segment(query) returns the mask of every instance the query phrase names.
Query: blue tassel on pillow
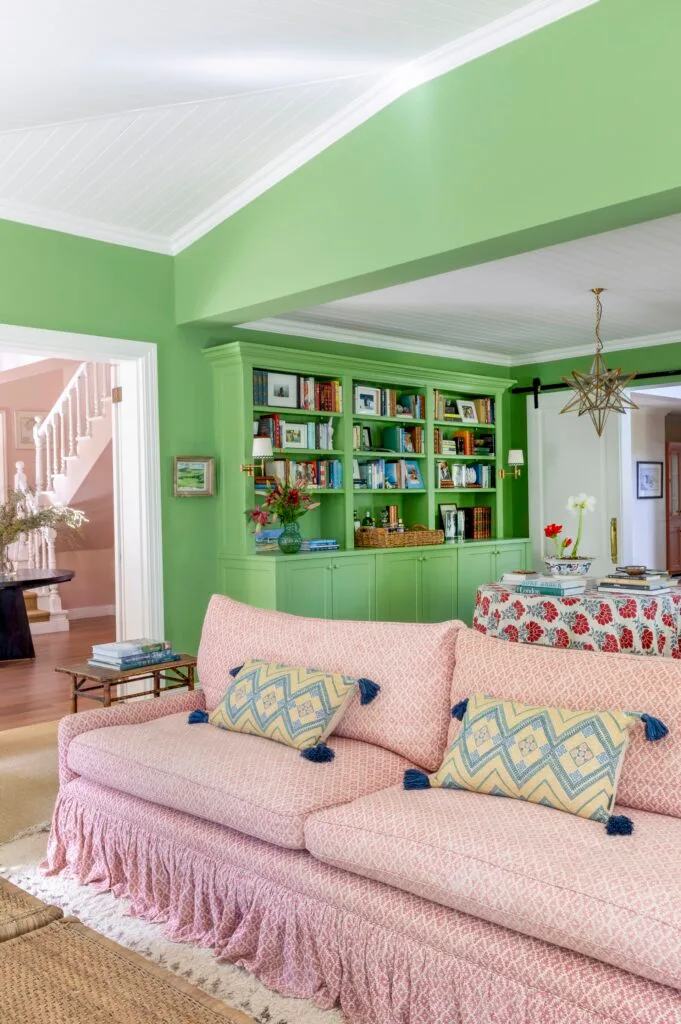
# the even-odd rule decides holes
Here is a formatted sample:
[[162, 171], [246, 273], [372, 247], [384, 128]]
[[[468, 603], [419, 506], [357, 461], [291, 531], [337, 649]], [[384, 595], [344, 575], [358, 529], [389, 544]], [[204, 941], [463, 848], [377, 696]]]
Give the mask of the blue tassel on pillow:
[[197, 709], [190, 712], [187, 720], [189, 724], [204, 724], [209, 722], [209, 716], [207, 711]]
[[606, 825], [606, 831], [608, 835], [632, 835], [634, 827], [632, 820], [626, 816], [622, 815], [611, 815], [608, 819]]
[[360, 704], [365, 705], [370, 703], [373, 701], [380, 691], [380, 686], [371, 680], [366, 678], [359, 678], [358, 681], [360, 696]]
[[317, 745], [309, 748], [303, 749], [300, 756], [311, 762], [323, 763], [332, 761], [335, 757], [335, 752], [324, 743], [318, 743]]
[[243, 663], [242, 665], [232, 668], [229, 672], [230, 675], [235, 678], [240, 672], [243, 668]]
[[430, 788], [430, 781], [428, 775], [421, 770], [412, 768], [405, 771], [403, 783], [403, 788], [407, 790], [426, 789]]
[[651, 741], [655, 741], [660, 740], [667, 736], [669, 731], [667, 726], [659, 719], [651, 715], [643, 714], [640, 717], [645, 726], [645, 732], [646, 740]]
[[452, 709], [451, 713], [452, 717], [461, 721], [462, 721], [467, 710], [468, 704], [468, 697], [455, 705]]

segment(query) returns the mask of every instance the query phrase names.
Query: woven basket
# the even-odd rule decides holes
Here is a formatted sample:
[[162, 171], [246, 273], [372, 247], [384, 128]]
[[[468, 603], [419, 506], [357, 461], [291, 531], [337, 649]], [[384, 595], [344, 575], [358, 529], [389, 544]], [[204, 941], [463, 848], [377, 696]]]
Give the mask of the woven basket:
[[404, 532], [400, 533], [383, 528], [361, 527], [355, 533], [355, 547], [362, 548], [396, 548], [444, 544], [444, 532], [440, 530], [430, 530], [418, 523], [417, 525]]

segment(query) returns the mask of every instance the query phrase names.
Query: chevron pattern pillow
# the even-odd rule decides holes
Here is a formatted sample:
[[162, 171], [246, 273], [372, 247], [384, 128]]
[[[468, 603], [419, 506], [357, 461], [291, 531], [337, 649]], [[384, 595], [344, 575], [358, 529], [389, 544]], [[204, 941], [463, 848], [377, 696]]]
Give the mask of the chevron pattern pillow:
[[293, 667], [256, 659], [251, 659], [232, 671], [234, 678], [223, 698], [208, 719], [212, 725], [229, 730], [264, 737], [299, 749], [308, 760], [325, 761], [333, 759], [333, 752], [323, 743], [338, 724], [355, 693], [359, 692], [363, 705], [373, 700], [380, 688], [368, 679], [359, 679], [341, 674], [300, 667]]
[[661, 739], [668, 733], [662, 722], [647, 715], [619, 710], [598, 712], [524, 704], [514, 700], [502, 700], [477, 692], [452, 710], [452, 715], [462, 720], [462, 727], [447, 751], [440, 769], [431, 777], [412, 769], [405, 774], [405, 788], [421, 789], [431, 787], [455, 788], [534, 802], [605, 823], [609, 834], [629, 834], [634, 828], [629, 818], [610, 815], [615, 802], [618, 779], [632, 728], [640, 719], [645, 723], [647, 739]]

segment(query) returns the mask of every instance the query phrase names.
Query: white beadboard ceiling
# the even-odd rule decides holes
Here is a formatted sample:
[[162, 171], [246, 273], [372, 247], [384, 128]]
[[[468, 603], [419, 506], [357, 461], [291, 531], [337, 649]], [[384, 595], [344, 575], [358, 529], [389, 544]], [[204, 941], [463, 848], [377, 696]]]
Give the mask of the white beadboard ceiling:
[[24, 0], [7, 6], [0, 19], [0, 216], [158, 251], [177, 252], [409, 88], [598, 0], [417, 0], [176, 0]]
[[245, 325], [249, 328], [411, 351], [492, 362], [511, 366], [590, 353], [594, 346], [594, 300], [590, 288], [604, 287], [602, 333], [606, 356], [615, 350], [681, 341], [681, 214], [667, 217], [342, 300]]

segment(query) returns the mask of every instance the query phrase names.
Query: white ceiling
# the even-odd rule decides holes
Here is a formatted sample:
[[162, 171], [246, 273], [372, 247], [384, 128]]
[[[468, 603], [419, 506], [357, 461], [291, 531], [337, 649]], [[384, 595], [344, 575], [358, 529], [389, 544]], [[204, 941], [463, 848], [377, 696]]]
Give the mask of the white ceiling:
[[170, 252], [179, 250], [402, 93], [423, 81], [597, 0], [405, 0], [71, 0], [23, 0], [0, 11], [0, 216], [114, 241]]
[[589, 289], [604, 286], [602, 335], [606, 351], [681, 340], [681, 214], [409, 283], [337, 301], [248, 325], [260, 329], [400, 349], [514, 365], [592, 352], [594, 343], [594, 300]]

